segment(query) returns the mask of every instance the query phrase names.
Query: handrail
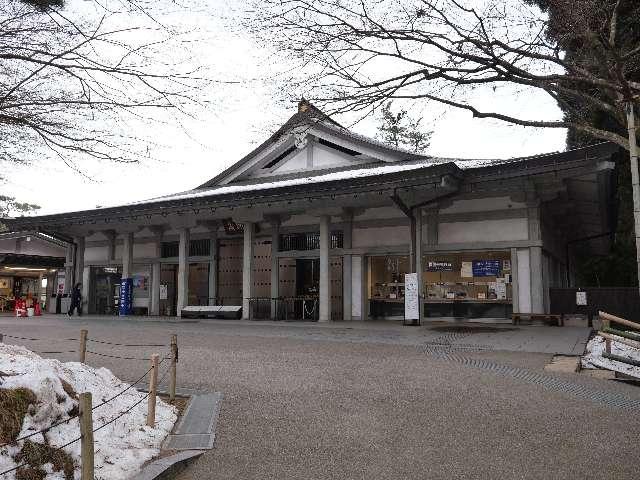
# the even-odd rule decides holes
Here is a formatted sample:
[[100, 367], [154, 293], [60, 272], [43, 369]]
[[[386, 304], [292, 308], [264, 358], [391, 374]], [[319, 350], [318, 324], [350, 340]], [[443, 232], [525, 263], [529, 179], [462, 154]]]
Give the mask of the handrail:
[[[605, 312], [599, 311], [599, 316], [607, 322], [613, 322], [628, 326], [635, 329], [640, 330], [640, 324], [635, 322], [630, 321], [625, 319]], [[607, 324], [604, 326], [609, 327], [609, 325]]]

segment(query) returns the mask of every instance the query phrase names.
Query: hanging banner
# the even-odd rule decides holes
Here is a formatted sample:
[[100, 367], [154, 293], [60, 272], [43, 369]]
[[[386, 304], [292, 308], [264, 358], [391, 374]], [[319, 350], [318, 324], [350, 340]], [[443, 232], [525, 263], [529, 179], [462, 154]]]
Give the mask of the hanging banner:
[[127, 315], [131, 315], [133, 310], [133, 301], [132, 297], [133, 285], [133, 278], [121, 278], [120, 292], [119, 299], [120, 299], [119, 310], [119, 315], [125, 316]]
[[472, 263], [472, 271], [474, 277], [495, 276], [499, 276], [501, 271], [501, 260], [474, 260]]
[[405, 275], [405, 320], [419, 320], [419, 314], [420, 302], [418, 288], [418, 273], [409, 273]]

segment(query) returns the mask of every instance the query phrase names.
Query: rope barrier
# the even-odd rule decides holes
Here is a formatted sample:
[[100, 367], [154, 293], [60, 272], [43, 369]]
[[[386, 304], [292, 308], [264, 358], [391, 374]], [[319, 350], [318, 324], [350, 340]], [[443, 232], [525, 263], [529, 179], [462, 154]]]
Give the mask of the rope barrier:
[[88, 350], [86, 350], [86, 353], [90, 353], [98, 356], [112, 358], [116, 359], [131, 360], [145, 361], [149, 361], [149, 358], [129, 357], [125, 357], [113, 355], [105, 354]]
[[[149, 397], [150, 393], [151, 392], [147, 392], [140, 400], [136, 402], [127, 409], [105, 423], [93, 430], [94, 433], [114, 422], [123, 416], [131, 412], [131, 410], [137, 406]], [[159, 384], [164, 380], [170, 369], [170, 365], [165, 371], [158, 383]]]
[[[16, 443], [20, 441], [25, 440], [32, 437], [42, 433], [46, 433], [52, 429], [58, 426], [66, 423], [74, 419], [79, 417], [79, 413], [74, 415], [68, 418], [55, 423], [45, 428], [40, 430], [23, 436], [18, 438], [12, 442], [7, 442], [0, 445], [0, 447], [6, 446], [10, 443]], [[153, 370], [153, 365], [139, 378], [135, 382], [131, 384], [120, 392], [112, 397], [92, 407], [92, 411], [108, 403], [117, 398], [132, 388], [141, 381]]]
[[91, 342], [115, 346], [132, 347], [165, 347], [169, 345], [164, 344], [126, 344], [103, 341], [87, 338], [87, 342]]
[[9, 338], [22, 340], [33, 341], [79, 341], [79, 339], [75, 338], [60, 339], [50, 338], [45, 339], [14, 336], [6, 334], [3, 334], [4, 337]]

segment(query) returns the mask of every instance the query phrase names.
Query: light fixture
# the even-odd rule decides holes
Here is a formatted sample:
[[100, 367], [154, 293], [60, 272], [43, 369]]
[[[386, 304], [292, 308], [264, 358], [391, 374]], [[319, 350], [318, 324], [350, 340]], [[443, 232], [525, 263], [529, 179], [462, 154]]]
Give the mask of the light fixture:
[[48, 270], [45, 268], [39, 268], [19, 267], [9, 267], [5, 266], [4, 268], [5, 270], [16, 271], [35, 271], [42, 272]]

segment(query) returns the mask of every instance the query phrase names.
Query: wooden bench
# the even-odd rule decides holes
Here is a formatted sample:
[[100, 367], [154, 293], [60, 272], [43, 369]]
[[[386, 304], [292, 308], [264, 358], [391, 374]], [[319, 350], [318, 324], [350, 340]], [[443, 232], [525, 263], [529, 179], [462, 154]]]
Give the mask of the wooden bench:
[[514, 325], [520, 325], [523, 321], [530, 323], [536, 322], [540, 322], [546, 325], [550, 325], [563, 326], [562, 315], [556, 314], [528, 313], [512, 313], [512, 321]]

